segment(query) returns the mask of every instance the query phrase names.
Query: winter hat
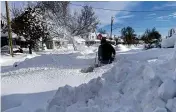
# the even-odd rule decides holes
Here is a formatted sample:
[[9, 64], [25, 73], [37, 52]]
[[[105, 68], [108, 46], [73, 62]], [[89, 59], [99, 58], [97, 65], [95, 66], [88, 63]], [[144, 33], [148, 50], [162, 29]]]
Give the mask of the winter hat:
[[102, 44], [106, 43], [106, 38], [102, 38], [101, 43]]

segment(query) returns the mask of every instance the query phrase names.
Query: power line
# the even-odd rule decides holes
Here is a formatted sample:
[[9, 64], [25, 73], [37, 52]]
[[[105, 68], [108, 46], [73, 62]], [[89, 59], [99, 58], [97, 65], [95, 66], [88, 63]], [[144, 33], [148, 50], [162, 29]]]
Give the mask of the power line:
[[[130, 12], [134, 12], [135, 13], [142, 12], [140, 13], [145, 12], [143, 13], [152, 12], [163, 12], [172, 11], [176, 11], [176, 9], [168, 10], [123, 10], [111, 9], [105, 8], [95, 7], [91, 7], [94, 9], [105, 10], [113, 11], [117, 11]], [[78, 7], [83, 7], [86, 5], [82, 5], [70, 3], [71, 5], [80, 6]]]
[[[155, 28], [159, 28], [157, 27], [161, 28], [174, 27], [176, 27], [176, 26], [154, 26]], [[113, 28], [113, 30], [117, 29], [118, 28], [122, 28], [127, 26], [131, 26], [129, 25], [123, 25], [125, 26], [117, 27]], [[145, 27], [137, 26], [131, 27], [133, 26], [130, 27], [135, 28], [143, 28]], [[146, 29], [147, 29], [147, 28], [146, 27]]]

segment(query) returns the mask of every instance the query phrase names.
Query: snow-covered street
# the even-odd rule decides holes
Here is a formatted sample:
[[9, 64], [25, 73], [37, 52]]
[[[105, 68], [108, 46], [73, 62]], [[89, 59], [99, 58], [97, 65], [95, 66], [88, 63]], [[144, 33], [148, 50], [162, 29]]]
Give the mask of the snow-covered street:
[[176, 18], [176, 2], [172, 1], [151, 1], [97, 1], [93, 2], [89, 1], [1, 1], [1, 56], [0, 60], [1, 68], [1, 111], [4, 112], [176, 112], [176, 28], [175, 24]]
[[[120, 45], [115, 48], [117, 53], [115, 62], [109, 65], [103, 66], [95, 69], [94, 72], [88, 73], [81, 73], [79, 70], [93, 64], [95, 60], [96, 51], [97, 47], [90, 47], [81, 51], [75, 51], [71, 50], [63, 51], [49, 51], [36, 54], [32, 57], [26, 56], [18, 60], [13, 64], [14, 62], [7, 65], [3, 66], [3, 60], [5, 64], [5, 59], [2, 55], [1, 68], [2, 100], [2, 111], [5, 112], [67, 112], [154, 112], [167, 112], [165, 107], [167, 105], [171, 112], [175, 112], [176, 108], [174, 105], [176, 102], [172, 95], [173, 93], [165, 93], [164, 89], [167, 89], [167, 80], [176, 80], [176, 63], [174, 55], [174, 48], [166, 49], [160, 49], [142, 50], [142, 46], [132, 47], [128, 47]], [[166, 90], [176, 92], [172, 87]], [[165, 83], [164, 87], [160, 88], [164, 81]], [[17, 67], [13, 67], [16, 63]], [[164, 111], [156, 111], [160, 109]], [[170, 84], [176, 84], [174, 82]]]
[[[19, 56], [16, 56], [16, 61], [22, 61], [20, 62], [15, 62], [11, 61], [11, 63], [8, 63], [10, 66], [2, 66], [1, 70], [2, 74], [1, 73], [2, 81], [2, 110], [4, 111], [17, 106], [14, 106], [20, 103], [21, 106], [17, 107], [18, 108], [22, 108], [26, 109], [23, 111], [34, 110], [42, 105], [44, 107], [43, 103], [44, 103], [55, 94], [55, 92], [58, 88], [67, 84], [73, 86], [77, 86], [83, 83], [87, 83], [89, 80], [97, 77], [100, 76], [114, 65], [108, 65], [101, 68], [97, 68], [94, 72], [90, 73], [81, 73], [80, 70], [81, 69], [88, 66], [93, 64], [95, 60], [95, 54], [93, 51], [97, 49], [93, 47], [92, 52], [88, 51], [88, 50], [83, 52], [65, 51], [54, 51], [37, 54], [36, 53], [33, 57], [35, 58], [28, 59], [29, 55], [25, 56], [22, 55], [20, 56], [24, 58], [19, 59]], [[37, 100], [36, 102], [36, 97], [40, 96], [40, 93], [45, 95], [43, 100]], [[2, 61], [6, 61], [5, 62], [1, 64], [7, 64], [11, 59], [6, 59], [7, 57], [3, 60], [3, 55], [2, 57]], [[30, 105], [28, 104], [33, 105], [35, 106], [26, 107], [24, 107]], [[28, 105], [24, 104], [23, 105], [24, 99], [27, 104]], [[19, 66], [15, 67], [14, 67], [15, 63]], [[45, 100], [45, 102], [42, 101]], [[11, 100], [10, 102], [8, 101]]]

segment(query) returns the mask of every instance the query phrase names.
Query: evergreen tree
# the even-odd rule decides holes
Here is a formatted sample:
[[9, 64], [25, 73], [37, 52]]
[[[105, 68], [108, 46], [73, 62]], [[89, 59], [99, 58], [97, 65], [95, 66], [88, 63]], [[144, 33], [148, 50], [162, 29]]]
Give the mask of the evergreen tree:
[[37, 42], [41, 40], [40, 39], [44, 40], [49, 36], [47, 36], [48, 34], [45, 22], [42, 17], [42, 15], [39, 9], [35, 8], [28, 7], [26, 10], [12, 20], [12, 31], [18, 35], [19, 36], [23, 36], [25, 38], [29, 45], [29, 53], [32, 54], [32, 47], [33, 49], [36, 44], [37, 46]]
[[128, 45], [135, 44], [136, 36], [135, 32], [133, 28], [128, 26], [129, 27], [125, 27], [121, 30], [121, 34], [124, 41], [124, 43]]
[[161, 34], [157, 31], [156, 30], [154, 27], [152, 30], [148, 29], [146, 30], [144, 34], [143, 34], [141, 38], [144, 42], [146, 44], [145, 48], [146, 46], [146, 50], [147, 49], [155, 47], [160, 47], [161, 38]]

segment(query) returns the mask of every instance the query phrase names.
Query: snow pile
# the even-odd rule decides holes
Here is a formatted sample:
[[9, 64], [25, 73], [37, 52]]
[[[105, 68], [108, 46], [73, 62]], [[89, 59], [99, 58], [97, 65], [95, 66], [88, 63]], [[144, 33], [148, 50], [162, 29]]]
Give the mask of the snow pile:
[[79, 50], [82, 55], [86, 55], [96, 53], [98, 50], [98, 48], [93, 46], [88, 47], [86, 46], [79, 48]]
[[124, 52], [132, 50], [135, 51], [140, 50], [145, 46], [143, 45], [134, 46], [134, 45], [129, 46], [121, 44], [118, 45], [114, 47], [116, 51]]
[[[63, 54], [43, 54], [43, 55], [32, 58], [29, 56], [23, 61], [14, 63], [14, 67], [7, 69], [2, 69], [2, 73], [10, 71], [12, 71], [24, 68], [32, 68], [41, 67], [58, 68], [79, 68], [86, 67], [88, 65], [92, 64], [94, 60], [95, 59], [86, 59], [88, 60], [83, 59], [79, 59], [78, 56], [80, 56], [80, 55], [79, 51], [78, 53], [73, 53], [73, 54], [71, 53], [67, 55]], [[78, 62], [79, 60], [79, 64]]]
[[165, 101], [168, 101], [166, 100], [171, 99], [175, 96], [176, 96], [176, 82], [175, 84], [174, 80], [170, 79], [171, 80], [167, 79], [160, 87], [158, 91], [159, 96]]
[[166, 112], [168, 111], [164, 108], [157, 108], [153, 111], [156, 112]]
[[176, 42], [176, 35], [172, 35], [174, 36], [167, 38], [163, 38], [161, 44], [162, 47], [165, 48], [169, 47], [173, 47], [175, 42]]
[[[154, 110], [156, 107], [161, 106], [159, 107], [164, 107], [165, 103], [161, 100], [158, 98], [153, 99], [154, 96], [153, 93], [156, 93], [156, 89], [158, 86], [157, 82], [158, 79], [154, 77], [150, 77], [148, 81], [144, 81], [144, 79], [142, 79], [142, 74], [138, 74], [142, 72], [142, 68], [146, 68], [142, 65], [138, 68], [139, 63], [138, 63], [131, 61], [121, 61], [110, 71], [104, 74], [102, 78], [93, 79], [87, 84], [82, 85], [75, 88], [70, 87], [66, 86], [67, 87], [61, 88], [64, 90], [59, 89], [54, 98], [53, 98], [49, 104], [48, 108], [49, 112], [55, 112], [59, 111], [66, 112], [73, 112], [71, 111], [80, 112], [113, 112], [117, 111], [124, 112], [131, 112], [129, 111], [141, 112], [144, 107], [147, 106], [149, 107], [144, 110]], [[152, 88], [152, 91], [149, 91], [150, 88]], [[121, 65], [121, 67], [120, 68], [117, 66]], [[151, 104], [152, 105], [147, 105], [147, 104]], [[67, 100], [64, 98], [68, 98]], [[152, 82], [153, 80], [153, 83], [149, 83]], [[65, 95], [67, 96], [62, 96]]]
[[13, 56], [12, 58], [10, 54], [4, 54], [6, 55], [1, 54], [0, 65], [1, 63], [1, 71], [2, 69], [1, 73], [2, 72], [5, 66], [10, 66], [16, 64], [14, 63], [19, 63], [25, 60], [26, 60], [39, 56], [41, 55], [39, 55], [34, 52], [33, 53], [33, 54], [18, 53], [15, 54], [14, 57]]
[[60, 88], [54, 97], [50, 102], [47, 108], [49, 112], [60, 112], [58, 111], [67, 112], [167, 112], [168, 108], [171, 112], [175, 112], [175, 101], [174, 97], [176, 97], [176, 86], [174, 78], [168, 75], [175, 76], [174, 71], [175, 66], [165, 66], [165, 68], [160, 68], [163, 66], [171, 63], [175, 57], [175, 54], [172, 59], [161, 64], [153, 64], [152, 67], [149, 61], [146, 65], [146, 61], [137, 61], [126, 58], [122, 59], [119, 59], [112, 69], [107, 72], [100, 77], [92, 80], [87, 84], [84, 84], [74, 88], [69, 86], [67, 86]]
[[128, 48], [127, 47], [127, 46], [120, 44], [116, 46], [115, 49], [117, 51], [128, 51], [130, 49]]
[[[99, 90], [101, 89], [102, 86], [102, 81], [100, 77], [96, 79], [91, 80], [88, 84], [83, 84], [78, 87], [75, 87], [75, 88], [72, 87], [67, 85], [66, 86], [59, 88], [59, 90], [56, 92], [56, 95], [54, 96], [53, 100], [52, 99], [48, 107], [48, 110], [49, 112], [65, 112], [65, 111], [76, 112], [80, 111], [81, 112], [81, 109], [77, 111], [75, 110], [76, 108], [74, 109], [73, 106], [71, 106], [73, 103], [74, 105], [79, 105], [79, 103], [78, 104], [74, 104], [78, 102], [82, 102], [82, 103], [85, 103], [88, 102], [88, 100], [94, 97], [97, 95]], [[69, 107], [69, 108], [65, 108], [65, 107]], [[70, 105], [71, 107], [69, 107]], [[83, 108], [82, 109], [83, 110]]]
[[166, 107], [167, 107], [169, 111], [174, 112], [176, 112], [176, 97], [173, 99], [169, 99], [166, 105]]
[[[174, 87], [172, 87], [176, 80], [176, 67], [174, 59], [176, 59], [176, 54], [172, 53], [173, 49], [152, 49], [147, 51], [135, 50], [139, 48], [127, 47], [128, 52], [117, 51], [117, 61], [111, 64], [94, 69], [94, 72], [83, 74], [79, 70], [94, 62], [96, 47], [86, 47], [85, 51], [79, 51], [66, 53], [64, 50], [47, 52], [47, 54], [44, 53], [37, 57], [30, 59], [26, 59], [25, 61], [18, 63], [13, 72], [12, 73], [12, 68], [6, 70], [6, 73], [2, 73], [2, 95], [5, 95], [3, 102], [4, 111], [11, 112], [24, 112], [28, 111], [33, 112], [168, 112], [175, 112], [176, 97], [174, 94]], [[25, 94], [19, 97], [15, 95], [19, 93], [23, 93]], [[166, 97], [167, 100], [163, 100], [161, 97]], [[172, 80], [172, 85], [169, 80], [169, 79]], [[14, 97], [18, 99], [18, 100], [12, 98]], [[27, 93], [33, 93], [28, 95]], [[39, 93], [32, 94], [36, 92]]]

